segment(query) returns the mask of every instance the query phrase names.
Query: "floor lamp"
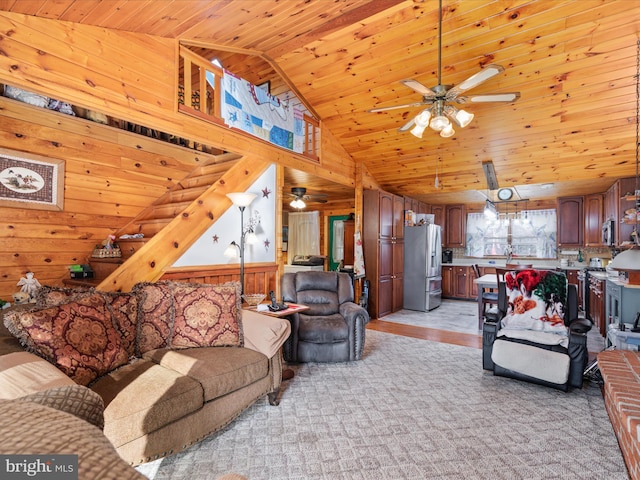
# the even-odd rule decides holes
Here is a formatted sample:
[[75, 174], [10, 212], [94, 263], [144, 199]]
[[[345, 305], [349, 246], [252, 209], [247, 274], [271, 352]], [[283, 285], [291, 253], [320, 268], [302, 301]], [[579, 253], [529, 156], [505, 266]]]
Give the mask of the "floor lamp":
[[227, 196], [240, 211], [241, 225], [241, 236], [239, 245], [233, 240], [224, 253], [225, 256], [234, 258], [236, 255], [236, 246], [239, 250], [240, 262], [240, 272], [241, 294], [242, 296], [244, 293], [244, 248], [247, 235], [253, 233], [245, 230], [243, 216], [245, 208], [251, 204], [257, 195], [251, 193], [239, 192], [226, 194]]

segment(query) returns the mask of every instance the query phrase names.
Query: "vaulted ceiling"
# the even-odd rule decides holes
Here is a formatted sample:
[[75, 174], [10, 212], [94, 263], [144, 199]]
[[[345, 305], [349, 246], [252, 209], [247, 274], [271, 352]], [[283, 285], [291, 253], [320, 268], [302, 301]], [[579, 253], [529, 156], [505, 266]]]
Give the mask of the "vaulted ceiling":
[[[4, 0], [0, 6], [4, 10], [114, 29], [179, 39], [208, 55], [218, 57], [226, 68], [257, 84], [269, 80], [274, 94], [293, 90], [322, 121], [356, 161], [361, 162], [384, 189], [434, 203], [481, 202], [489, 192], [481, 163], [492, 160], [500, 187], [514, 187], [522, 198], [536, 199], [604, 191], [616, 178], [636, 175], [636, 44], [640, 35], [640, 1], [629, 0], [443, 0], [442, 39], [442, 84], [458, 84], [490, 63], [502, 65], [506, 70], [467, 93], [521, 92], [517, 102], [468, 104], [463, 107], [476, 115], [473, 122], [450, 138], [442, 138], [428, 127], [421, 139], [397, 130], [422, 110], [417, 106], [370, 114], [367, 109], [419, 102], [422, 96], [399, 82], [410, 77], [431, 88], [438, 83], [438, 0], [286, 0], [162, 0]], [[314, 191], [313, 179], [306, 177], [308, 190]], [[540, 187], [553, 182], [551, 189]]]

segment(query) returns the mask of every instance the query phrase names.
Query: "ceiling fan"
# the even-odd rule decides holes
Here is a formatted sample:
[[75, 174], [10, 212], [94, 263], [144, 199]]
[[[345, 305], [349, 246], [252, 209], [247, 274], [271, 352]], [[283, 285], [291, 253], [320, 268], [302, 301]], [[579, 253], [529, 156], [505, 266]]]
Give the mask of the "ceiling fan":
[[302, 187], [291, 187], [291, 193], [287, 195], [294, 198], [289, 205], [295, 208], [300, 209], [307, 207], [305, 202], [318, 203], [326, 203], [328, 195], [324, 194], [306, 194], [306, 188]]
[[403, 132], [411, 129], [411, 133], [420, 139], [427, 125], [444, 137], [451, 137], [455, 132], [452, 126], [452, 122], [464, 129], [474, 118], [473, 114], [457, 108], [451, 104], [457, 104], [491, 102], [513, 102], [521, 96], [519, 92], [498, 93], [466, 96], [462, 94], [504, 71], [503, 66], [491, 64], [479, 71], [456, 86], [442, 84], [441, 77], [442, 33], [442, 0], [439, 1], [438, 74], [438, 84], [430, 89], [414, 79], [405, 79], [400, 82], [423, 96], [422, 101], [394, 106], [371, 109], [367, 112], [375, 113], [389, 110], [427, 105], [425, 109], [404, 125], [398, 130]]

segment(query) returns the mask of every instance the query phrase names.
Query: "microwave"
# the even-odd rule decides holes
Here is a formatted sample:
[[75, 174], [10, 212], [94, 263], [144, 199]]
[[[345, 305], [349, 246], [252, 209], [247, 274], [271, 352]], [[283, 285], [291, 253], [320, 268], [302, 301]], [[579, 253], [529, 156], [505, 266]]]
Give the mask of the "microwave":
[[614, 234], [614, 230], [615, 224], [614, 220], [606, 220], [602, 226], [602, 243], [607, 246], [614, 246], [614, 240], [615, 242]]

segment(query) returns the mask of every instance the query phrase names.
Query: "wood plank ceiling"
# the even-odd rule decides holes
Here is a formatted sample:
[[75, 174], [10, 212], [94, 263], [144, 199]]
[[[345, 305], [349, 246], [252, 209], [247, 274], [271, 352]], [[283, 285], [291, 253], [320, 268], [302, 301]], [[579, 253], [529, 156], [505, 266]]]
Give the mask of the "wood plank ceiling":
[[[519, 91], [522, 98], [509, 104], [475, 104], [464, 107], [476, 116], [471, 124], [446, 140], [428, 128], [421, 139], [396, 130], [421, 111], [420, 106], [368, 114], [367, 109], [417, 102], [422, 97], [399, 82], [410, 77], [431, 88], [437, 84], [438, 54], [438, 0], [356, 0], [336, 1], [310, 0], [226, 0], [204, 1], [176, 0], [2, 0], [0, 9], [113, 29], [180, 39], [221, 60], [225, 67], [257, 84], [270, 80], [275, 94], [290, 90], [298, 93], [355, 160], [360, 161], [384, 189], [432, 203], [482, 202], [488, 190], [481, 162], [492, 160], [500, 187], [515, 187], [519, 196], [534, 200], [574, 194], [602, 192], [618, 177], [635, 176], [636, 46], [640, 28], [640, 1], [624, 0], [443, 0], [442, 59], [442, 84], [458, 84], [491, 62], [505, 67], [505, 71], [469, 92], [474, 94]], [[305, 186], [313, 193], [322, 192], [326, 185], [314, 185], [313, 177], [305, 176]], [[288, 176], [288, 186], [296, 186], [296, 175]], [[554, 183], [546, 190], [540, 185]]]

